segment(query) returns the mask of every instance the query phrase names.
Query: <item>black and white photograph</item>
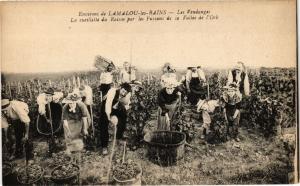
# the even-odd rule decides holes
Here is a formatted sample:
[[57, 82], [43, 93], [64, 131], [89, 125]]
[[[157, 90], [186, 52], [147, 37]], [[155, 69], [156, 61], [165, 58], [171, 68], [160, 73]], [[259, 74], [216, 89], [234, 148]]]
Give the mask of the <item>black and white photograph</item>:
[[1, 185], [234, 185], [291, 184], [299, 183], [299, 158], [297, 28], [297, 0], [288, 0], [204, 1], [94, 1], [89, 2], [67, 1], [0, 1], [1, 107]]

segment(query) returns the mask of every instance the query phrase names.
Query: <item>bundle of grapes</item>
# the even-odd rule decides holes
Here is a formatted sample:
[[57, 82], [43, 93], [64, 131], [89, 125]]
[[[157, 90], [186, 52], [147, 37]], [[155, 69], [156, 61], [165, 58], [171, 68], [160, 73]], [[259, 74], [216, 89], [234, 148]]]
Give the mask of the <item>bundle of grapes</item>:
[[126, 185], [141, 185], [141, 180], [142, 170], [139, 164], [138, 164], [132, 160], [129, 159], [129, 160], [123, 163], [116, 166], [113, 171], [113, 177], [117, 184]]
[[51, 180], [56, 183], [59, 184], [73, 184], [77, 182], [78, 182], [80, 170], [79, 166], [78, 166], [74, 164], [69, 164], [65, 165], [61, 165], [55, 168], [51, 173]]
[[44, 172], [43, 168], [38, 165], [35, 164], [27, 166], [23, 167], [21, 167], [17, 172], [17, 179], [20, 184], [30, 185], [33, 184], [38, 183], [42, 183], [42, 179], [44, 174]]
[[51, 167], [55, 167], [57, 166], [71, 163], [72, 159], [69, 155], [65, 154], [63, 151], [58, 153], [53, 153], [49, 163]]

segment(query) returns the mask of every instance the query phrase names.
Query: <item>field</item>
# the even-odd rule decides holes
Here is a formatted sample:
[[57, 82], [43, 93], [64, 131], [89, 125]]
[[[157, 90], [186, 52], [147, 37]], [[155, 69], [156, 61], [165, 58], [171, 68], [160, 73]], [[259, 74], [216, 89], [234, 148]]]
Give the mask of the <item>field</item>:
[[[152, 163], [147, 156], [147, 145], [142, 141], [144, 133], [157, 129], [157, 108], [156, 97], [158, 89], [158, 73], [143, 73], [140, 77], [145, 89], [139, 94], [133, 97], [131, 109], [128, 114], [129, 118], [126, 135], [128, 140], [126, 158], [138, 162], [142, 168], [142, 184], [264, 184], [289, 183], [293, 182], [293, 178], [295, 150], [296, 119], [295, 110], [296, 104], [295, 81], [295, 69], [270, 69], [263, 68], [256, 70], [250, 71], [251, 96], [243, 100], [244, 107], [239, 136], [240, 142], [232, 140], [221, 142], [208, 143], [200, 139], [201, 129], [201, 119], [194, 109], [183, 103], [184, 112], [178, 120], [179, 129], [188, 136], [188, 143], [184, 148], [184, 156], [176, 165], [165, 167]], [[35, 156], [34, 163], [42, 166], [45, 170], [44, 182], [50, 183], [51, 158], [46, 155], [48, 146], [45, 139], [38, 135], [34, 128], [37, 114], [37, 106], [34, 98], [44, 89], [50, 86], [62, 91], [66, 94], [80, 83], [86, 83], [92, 86], [95, 93], [94, 100], [94, 119], [96, 130], [96, 139], [98, 132], [99, 115], [97, 111], [99, 100], [97, 92], [99, 72], [92, 73], [85, 73], [67, 77], [40, 80], [36, 78], [30, 80], [12, 82], [10, 76], [2, 85], [2, 94], [12, 98], [23, 100], [29, 104], [31, 110], [30, 115], [32, 119], [31, 135], [33, 139]], [[72, 159], [80, 168], [80, 183], [84, 185], [89, 184], [101, 184], [112, 183], [112, 176], [107, 180], [107, 173], [109, 156], [101, 156], [101, 149], [97, 148], [96, 150], [86, 151], [80, 153], [72, 154]], [[211, 99], [217, 99], [221, 93], [221, 89], [225, 81], [225, 75], [214, 72], [208, 73]], [[117, 145], [113, 162], [113, 167], [117, 165], [122, 158], [123, 150], [122, 145]], [[25, 160], [16, 160], [12, 162], [15, 172], [25, 164]], [[213, 126], [222, 125], [222, 121], [217, 113], [213, 117]]]

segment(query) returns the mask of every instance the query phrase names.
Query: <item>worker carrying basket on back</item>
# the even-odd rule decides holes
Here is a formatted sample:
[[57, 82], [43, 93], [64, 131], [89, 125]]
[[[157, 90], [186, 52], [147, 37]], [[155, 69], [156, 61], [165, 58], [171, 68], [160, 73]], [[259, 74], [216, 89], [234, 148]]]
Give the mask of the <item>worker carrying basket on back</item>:
[[173, 117], [174, 114], [177, 108], [180, 106], [181, 102], [181, 93], [178, 88], [179, 83], [174, 79], [168, 79], [165, 83], [165, 87], [161, 89], [158, 95], [158, 106], [159, 104], [158, 113], [158, 130], [170, 130], [171, 128], [171, 124]]

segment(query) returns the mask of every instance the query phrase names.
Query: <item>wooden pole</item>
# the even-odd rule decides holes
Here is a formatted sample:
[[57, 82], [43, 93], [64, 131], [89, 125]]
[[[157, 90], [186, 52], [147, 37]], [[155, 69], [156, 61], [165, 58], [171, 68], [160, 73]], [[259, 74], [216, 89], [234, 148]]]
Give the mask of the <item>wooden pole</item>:
[[11, 87], [10, 82], [8, 82], [9, 92], [10, 99], [12, 99]]
[[27, 87], [29, 92], [30, 99], [32, 100], [32, 95], [31, 88], [29, 83], [27, 83]]

